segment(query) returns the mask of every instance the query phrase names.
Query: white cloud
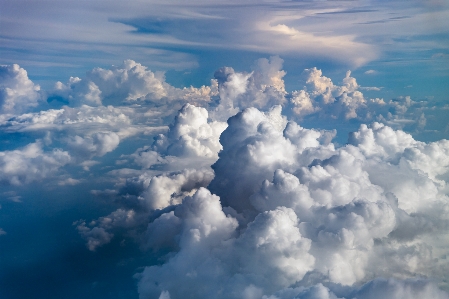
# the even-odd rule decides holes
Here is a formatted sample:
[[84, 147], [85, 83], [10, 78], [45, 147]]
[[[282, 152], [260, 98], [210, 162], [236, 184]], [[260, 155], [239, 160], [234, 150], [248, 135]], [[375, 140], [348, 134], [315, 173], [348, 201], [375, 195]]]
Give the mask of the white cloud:
[[120, 142], [120, 137], [116, 133], [112, 132], [98, 132], [91, 136], [85, 137], [75, 136], [68, 139], [67, 143], [69, 148], [75, 157], [79, 157], [85, 160], [90, 159], [95, 156], [101, 157], [107, 153], [113, 151], [117, 147]]
[[83, 104], [92, 106], [107, 105], [118, 105], [149, 102], [157, 104], [158, 106], [176, 101], [198, 103], [203, 104], [208, 102], [215, 93], [215, 88], [213, 80], [210, 86], [203, 86], [199, 88], [190, 87], [181, 89], [176, 88], [165, 82], [165, 78], [163, 73], [155, 73], [149, 70], [144, 66], [132, 60], [125, 60], [121, 66], [113, 66], [109, 69], [96, 68], [88, 72], [83, 79], [71, 77], [66, 84], [57, 81], [53, 90], [50, 94], [51, 99], [59, 97], [68, 100], [71, 106], [78, 106]]
[[[114, 192], [111, 194], [121, 196], [121, 201], [127, 206], [133, 208], [119, 209], [107, 216], [91, 222], [87, 225], [83, 221], [79, 223], [77, 227], [79, 232], [87, 241], [88, 249], [94, 251], [99, 247], [108, 243], [114, 237], [114, 233], [117, 229], [124, 228], [142, 228], [148, 226], [148, 218], [155, 210], [169, 208], [169, 209], [181, 203], [182, 199], [189, 195], [193, 195], [199, 188], [207, 186], [213, 177], [212, 171], [208, 169], [186, 169], [181, 172], [167, 173], [156, 176], [147, 172], [137, 177], [129, 178], [118, 193]], [[154, 248], [162, 247], [168, 237], [161, 236], [168, 233], [173, 225], [169, 223], [169, 226], [163, 234], [157, 229], [153, 232], [148, 232], [147, 234], [156, 234], [160, 239], [150, 239], [143, 241], [142, 245], [145, 249], [149, 247]], [[164, 216], [158, 222], [164, 223]]]
[[304, 90], [293, 92], [291, 100], [292, 108], [295, 113], [303, 117], [318, 111], [324, 117], [351, 119], [361, 117], [358, 112], [366, 107], [366, 101], [362, 93], [357, 90], [361, 87], [357, 83], [355, 78], [351, 77], [351, 71], [347, 72], [345, 77], [341, 86], [335, 85], [330, 78], [323, 76], [321, 70], [314, 68], [306, 69], [303, 73], [304, 82], [305, 82]]
[[376, 91], [379, 91], [383, 88], [381, 87], [359, 87], [360, 90]]
[[[210, 119], [224, 121], [242, 109], [253, 107], [266, 111], [274, 105], [282, 105], [290, 109], [300, 119], [317, 118], [344, 121], [355, 120], [363, 122], [381, 121], [395, 128], [406, 128], [410, 131], [422, 131], [426, 126], [429, 118], [425, 116], [434, 113], [422, 102], [415, 102], [409, 97], [400, 97], [394, 100], [366, 99], [360, 90], [373, 88], [361, 87], [348, 71], [341, 85], [336, 85], [317, 68], [306, 69], [303, 73], [303, 89], [290, 92], [285, 90], [284, 76], [287, 74], [282, 69], [283, 60], [276, 56], [266, 59], [259, 59], [255, 64], [251, 73], [237, 72], [228, 67], [219, 69], [211, 81], [211, 85], [198, 88], [192, 87], [180, 89], [167, 84], [162, 74], [154, 73], [142, 65], [131, 60], [126, 60], [122, 66], [105, 69], [97, 68], [87, 73], [84, 79], [73, 79], [66, 85], [58, 83], [55, 90], [48, 92], [51, 99], [57, 97], [67, 99], [73, 107], [64, 106], [60, 109], [49, 109], [38, 112], [0, 117], [0, 123], [9, 131], [35, 131], [47, 129], [95, 130], [96, 132], [112, 130], [122, 138], [140, 133], [152, 132], [152, 127], [163, 124], [162, 119], [173, 115], [174, 110], [180, 109], [188, 102], [208, 109]], [[118, 104], [127, 106], [109, 106]], [[439, 121], [431, 119], [433, 123]]]
[[57, 172], [59, 168], [71, 162], [71, 157], [68, 152], [57, 149], [47, 152], [43, 151], [43, 146], [41, 141], [36, 141], [38, 142], [28, 144], [28, 145], [20, 149], [0, 152], [0, 181], [14, 185], [19, 185], [43, 179]]
[[[279, 20], [275, 17], [270, 20], [259, 20], [256, 24], [256, 30], [264, 33], [258, 35], [252, 40], [253, 44], [248, 46], [258, 47], [261, 50], [271, 53], [283, 54], [302, 53], [311, 57], [332, 57], [334, 60], [349, 64], [352, 67], [358, 67], [377, 57], [377, 52], [374, 46], [357, 41], [355, 35], [346, 34], [342, 35], [334, 34], [317, 34], [309, 32], [301, 28], [303, 26], [298, 26], [298, 29], [291, 25], [286, 25], [280, 22], [290, 21], [288, 23], [293, 23], [300, 18], [293, 16], [289, 19]], [[270, 45], [258, 37], [271, 40]], [[269, 48], [271, 45], [271, 52]]]
[[288, 95], [289, 101], [289, 107], [299, 120], [304, 120], [316, 118], [327, 121], [332, 121], [337, 123], [346, 122], [357, 120], [361, 123], [365, 123], [375, 121], [382, 122], [396, 129], [407, 129], [408, 131], [419, 132], [423, 130], [427, 124], [426, 112], [428, 116], [433, 114], [426, 105], [431, 104], [412, 100], [409, 96], [401, 96], [395, 99], [386, 101], [379, 98], [370, 99], [366, 98], [360, 90], [381, 90], [377, 87], [363, 87], [359, 85], [354, 77], [350, 77], [352, 72], [348, 71], [342, 81], [341, 85], [334, 84], [331, 79], [323, 75], [321, 70], [314, 68], [304, 70], [301, 81], [305, 84], [302, 90], [292, 92]]
[[[184, 294], [185, 298], [204, 298], [210, 296], [217, 298], [240, 298], [240, 294], [244, 293], [248, 296], [253, 293], [263, 294], [263, 290], [286, 286], [302, 277], [315, 260], [307, 252], [310, 246], [309, 240], [302, 238], [298, 228], [296, 215], [291, 210], [284, 208], [260, 214], [256, 219], [238, 239], [231, 239], [236, 232], [237, 221], [223, 213], [217, 196], [212, 195], [205, 189], [199, 189], [193, 197], [187, 197], [182, 204], [167, 216], [149, 225], [149, 229], [152, 233], [148, 236], [154, 236], [155, 226], [168, 225], [169, 219], [177, 219], [178, 228], [174, 232], [179, 233], [179, 243], [180, 249], [178, 257], [161, 266], [147, 267], [141, 275], [139, 286], [140, 295], [145, 298], [159, 295], [162, 289], [169, 290], [170, 296], [176, 298]], [[204, 281], [210, 282], [204, 285]]]
[[[445, 200], [441, 193], [445, 189], [449, 163], [448, 157], [449, 149], [449, 143], [445, 140], [427, 144], [413, 140], [412, 136], [401, 131], [395, 131], [388, 127], [375, 122], [370, 129], [363, 124], [359, 131], [354, 133], [348, 141], [352, 144], [357, 145], [364, 153], [366, 157], [370, 158], [369, 162], [372, 166], [368, 171], [373, 182], [380, 185], [387, 191], [392, 191], [398, 198], [399, 207], [410, 213], [420, 211], [436, 201]], [[376, 162], [380, 158], [389, 164], [380, 164]]]
[[[430, 101], [418, 101], [424, 83], [432, 84], [438, 94], [445, 73], [447, 45], [440, 39], [448, 34], [448, 5], [442, 1], [343, 1], [224, 1], [211, 5], [210, 1], [114, 1], [32, 1], [0, 0], [1, 56], [3, 63], [17, 63], [34, 67], [31, 77], [44, 86], [63, 71], [68, 81], [58, 82], [52, 90], [42, 91], [18, 65], [0, 66], [0, 185], [4, 185], [2, 212], [28, 216], [7, 220], [7, 252], [20, 254], [25, 266], [38, 260], [15, 251], [18, 229], [10, 230], [17, 222], [30, 224], [55, 211], [64, 211], [65, 215], [99, 215], [76, 202], [52, 204], [33, 200], [34, 192], [21, 186], [28, 183], [43, 184], [42, 190], [88, 192], [87, 188], [106, 189], [91, 192], [103, 199], [93, 205], [109, 211], [103, 217], [74, 224], [94, 257], [104, 252], [98, 248], [109, 246], [102, 261], [117, 257], [133, 266], [117, 268], [122, 273], [136, 269], [140, 299], [218, 298], [271, 299], [314, 299], [427, 298], [448, 299], [449, 245], [449, 141], [421, 142], [417, 138], [434, 130], [447, 137], [447, 107], [436, 106]], [[398, 63], [416, 70], [413, 82], [415, 95], [391, 99], [369, 98], [361, 92], [380, 90], [376, 87], [361, 87], [350, 72], [335, 81], [336, 71], [368, 65], [364, 79], [374, 79]], [[205, 86], [178, 88], [167, 82], [185, 80], [180, 73], [166, 77], [160, 70], [194, 68], [200, 64], [215, 65], [221, 61], [233, 61], [234, 67], [221, 68]], [[55, 230], [36, 236], [41, 250], [32, 250], [33, 257], [45, 252], [53, 235], [63, 236], [59, 213], [50, 215]], [[34, 272], [19, 276], [22, 267], [13, 265], [5, 270], [13, 289], [18, 277], [25, 277], [22, 282], [32, 294]], [[292, 80], [287, 81], [281, 57], [258, 60], [249, 72], [242, 71], [247, 56], [283, 55]], [[60, 239], [47, 263], [57, 265], [74, 247]], [[331, 143], [336, 131], [322, 131], [319, 127], [355, 130], [345, 146]], [[133, 240], [144, 252], [140, 263], [134, 247], [116, 251], [120, 239]], [[299, 66], [308, 68], [303, 75], [303, 84], [290, 91]], [[402, 74], [394, 73], [382, 93], [387, 95], [396, 92], [389, 89]], [[133, 58], [118, 66], [104, 67], [126, 57]], [[104, 66], [79, 75], [92, 63]], [[200, 69], [196, 81], [214, 69]], [[37, 231], [43, 226], [18, 225]], [[326, 66], [327, 74], [311, 65]], [[112, 289], [104, 288], [109, 293], [122, 287], [120, 283]], [[51, 267], [43, 271], [54, 277]], [[93, 278], [105, 268], [90, 273]]]
[[208, 112], [205, 108], [197, 107], [189, 104], [185, 104], [178, 113], [175, 118], [174, 123], [170, 125], [167, 133], [156, 136], [151, 146], [146, 146], [137, 150], [135, 153], [129, 156], [138, 165], [145, 169], [153, 169], [156, 167], [167, 170], [179, 170], [192, 167], [208, 167], [218, 159], [218, 152], [222, 149], [219, 139], [220, 135], [227, 126], [226, 122], [210, 121]]
[[209, 169], [192, 170], [186, 169], [178, 173], [171, 173], [158, 176], [149, 177], [145, 175], [140, 176], [137, 180], [128, 180], [128, 185], [125, 186], [125, 190], [129, 190], [130, 187], [135, 184], [141, 185], [143, 192], [139, 195], [138, 199], [145, 208], [149, 210], [162, 209], [174, 205], [180, 204], [183, 198], [193, 192], [198, 188], [207, 186], [213, 177], [213, 173]]
[[293, 107], [292, 109], [294, 113], [301, 117], [311, 114], [319, 110], [319, 107], [314, 106], [314, 104], [311, 99], [308, 93], [304, 90], [299, 90], [301, 91], [296, 91], [292, 92], [292, 96], [291, 100], [290, 100]]
[[365, 71], [364, 74], [370, 75], [379, 73], [375, 70], [370, 69], [370, 70]]
[[[427, 144], [415, 141], [410, 135], [376, 123], [370, 128], [363, 126], [351, 137], [350, 144], [337, 149], [331, 144], [322, 143], [321, 132], [304, 129], [292, 122], [279, 128], [272, 118], [251, 107], [231, 118], [221, 138], [223, 149], [213, 167], [216, 175], [208, 188], [220, 196], [221, 205], [215, 206], [208, 216], [208, 206], [219, 199], [202, 188], [192, 197], [187, 197], [177, 206], [165, 212], [148, 225], [146, 245], [155, 250], [164, 248], [174, 252], [163, 265], [147, 267], [140, 275], [139, 291], [142, 298], [153, 298], [166, 291], [173, 298], [241, 298], [242, 294], [267, 298], [366, 298], [407, 295], [418, 298], [425, 296], [447, 298], [447, 294], [430, 281], [407, 279], [416, 275], [444, 280], [449, 266], [444, 257], [448, 250], [439, 239], [447, 240], [448, 217], [438, 209], [447, 210], [448, 200], [446, 182], [449, 171], [445, 141]], [[209, 224], [207, 219], [222, 210], [215, 219], [233, 219], [238, 225], [208, 237], [214, 230], [215, 224]], [[438, 157], [440, 167], [427, 166], [429, 157]], [[209, 202], [195, 209], [200, 198]], [[381, 276], [402, 278], [398, 279], [370, 279]], [[189, 214], [177, 212], [188, 207]], [[185, 227], [186, 215], [191, 226]], [[162, 236], [164, 230], [171, 234]], [[356, 286], [368, 281], [363, 287]]]
[[[0, 152], [0, 181], [10, 186], [46, 180], [67, 165], [79, 165], [86, 171], [108, 159], [105, 155], [115, 151], [121, 142], [140, 148], [132, 154], [115, 155], [118, 161], [102, 168], [108, 174], [108, 189], [91, 193], [113, 200], [118, 207], [112, 213], [89, 222], [81, 220], [75, 224], [88, 249], [94, 251], [103, 246], [112, 246], [113, 238], [131, 239], [158, 259], [158, 265], [147, 265], [139, 275], [139, 292], [142, 298], [323, 298], [370, 298], [371, 294], [382, 296], [411, 293], [446, 298], [433, 282], [411, 278], [424, 277], [445, 283], [449, 267], [446, 259], [449, 223], [448, 211], [449, 143], [446, 139], [424, 144], [398, 128], [406, 127], [416, 131], [424, 129], [429, 118], [427, 104], [403, 97], [388, 101], [365, 98], [350, 71], [337, 86], [317, 68], [305, 69], [302, 89], [291, 92], [285, 91], [283, 61], [279, 57], [257, 60], [250, 74], [225, 67], [217, 71], [210, 87], [177, 89], [167, 84], [159, 75], [132, 61], [110, 69], [94, 69], [83, 79], [77, 79], [59, 90], [77, 106], [4, 116], [0, 121], [5, 134], [41, 135], [41, 139], [22, 148]], [[370, 125], [361, 125], [344, 146], [336, 147], [331, 141], [337, 132], [304, 128], [281, 113], [282, 109], [294, 119], [319, 118], [349, 125], [350, 121], [378, 120]], [[81, 184], [87, 180], [65, 172], [56, 182], [60, 187]], [[120, 104], [119, 98], [139, 105], [103, 106], [106, 102]], [[167, 117], [180, 108], [171, 125], [163, 128]], [[198, 101], [201, 107], [189, 104]], [[141, 169], [132, 169], [132, 162]]]
[[231, 67], [224, 67], [215, 72], [214, 78], [218, 81], [219, 105], [211, 112], [212, 118], [224, 121], [242, 109], [250, 107], [255, 107], [260, 109], [267, 110], [272, 106], [286, 103], [285, 95], [287, 94], [284, 83], [283, 78], [286, 74], [282, 69], [283, 60], [276, 56], [272, 56], [269, 60], [265, 59], [260, 59], [256, 61], [253, 72], [249, 73], [245, 73], [235, 72]]
[[41, 97], [39, 93], [40, 89], [39, 85], [34, 84], [28, 77], [27, 72], [17, 64], [11, 65], [0, 65], [0, 113], [10, 114], [24, 112], [38, 106]]
[[179, 112], [174, 122], [166, 136], [160, 136], [156, 138], [153, 145], [156, 150], [167, 155], [182, 157], [200, 157], [218, 159], [217, 153], [221, 150], [221, 146], [219, 142], [219, 136], [227, 127], [226, 123], [214, 121], [208, 123], [208, 113], [206, 109], [193, 106], [187, 103]]
[[[260, 183], [265, 179], [271, 179], [275, 170], [279, 168], [289, 172], [293, 171], [301, 153], [308, 147], [314, 148], [319, 146], [320, 133], [313, 130], [308, 130], [291, 123], [285, 129], [286, 123], [280, 126], [272, 122], [273, 117], [269, 117], [254, 108], [249, 108], [228, 120], [229, 127], [222, 134], [220, 140], [224, 149], [219, 155], [219, 159], [213, 166], [216, 176], [210, 187], [213, 192], [220, 195], [222, 202], [226, 205], [230, 205], [240, 212], [250, 207], [248, 199], [259, 187]], [[303, 157], [310, 162], [315, 158], [326, 157], [328, 153], [327, 149], [313, 153], [310, 157]], [[281, 117], [281, 109], [273, 109], [270, 113]]]

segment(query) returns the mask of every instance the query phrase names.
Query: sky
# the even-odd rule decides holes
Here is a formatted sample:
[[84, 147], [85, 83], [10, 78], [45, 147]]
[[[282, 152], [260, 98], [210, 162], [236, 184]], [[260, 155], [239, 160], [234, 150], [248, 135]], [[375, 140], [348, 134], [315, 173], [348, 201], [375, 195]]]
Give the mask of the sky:
[[0, 10], [0, 298], [105, 298], [172, 299], [191, 298], [262, 299], [449, 298], [449, 3], [443, 0], [377, 1], [195, 0], [191, 1], [119, 0], [65, 1], [2, 0]]

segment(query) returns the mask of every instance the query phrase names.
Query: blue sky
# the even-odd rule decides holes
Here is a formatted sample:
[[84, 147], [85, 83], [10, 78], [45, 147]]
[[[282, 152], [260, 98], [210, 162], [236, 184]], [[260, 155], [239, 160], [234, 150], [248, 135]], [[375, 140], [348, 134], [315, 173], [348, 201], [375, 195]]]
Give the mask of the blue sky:
[[49, 1], [5, 0], [0, 3], [0, 185], [0, 298], [213, 298], [282, 299], [305, 298], [377, 298], [402, 294], [411, 298], [448, 298], [449, 184], [449, 5], [445, 0], [417, 1], [154, 1]]

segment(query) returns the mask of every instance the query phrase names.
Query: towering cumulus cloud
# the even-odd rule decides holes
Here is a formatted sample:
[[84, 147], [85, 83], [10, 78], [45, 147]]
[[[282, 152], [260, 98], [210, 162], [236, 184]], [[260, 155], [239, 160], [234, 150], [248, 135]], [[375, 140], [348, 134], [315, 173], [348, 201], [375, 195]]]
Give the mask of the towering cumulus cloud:
[[[427, 120], [442, 121], [433, 116], [430, 104], [402, 97], [393, 100], [371, 99], [362, 94], [363, 89], [348, 70], [341, 83], [335, 83], [316, 68], [305, 69], [298, 90], [287, 92], [280, 57], [257, 60], [251, 72], [239, 72], [227, 66], [216, 71], [210, 86], [177, 88], [166, 82], [164, 76], [130, 60], [109, 69], [97, 68], [87, 73], [85, 78], [70, 78], [68, 83], [57, 83], [52, 90], [44, 91], [28, 79], [25, 71], [16, 65], [1, 68], [1, 134], [21, 137], [22, 146], [5, 145], [0, 153], [0, 183], [11, 188], [39, 181], [51, 190], [92, 180], [98, 190], [87, 189], [90, 195], [107, 201], [104, 213], [84, 213], [89, 216], [72, 219], [77, 233], [91, 255], [115, 254], [114, 246], [138, 248], [147, 259], [133, 269], [140, 299], [310, 299], [431, 298], [448, 299], [449, 247], [449, 141], [444, 139], [425, 143], [410, 134], [426, 132]], [[352, 129], [344, 145], [335, 141], [337, 131], [310, 127], [324, 120], [328, 128], [337, 123]], [[127, 261], [132, 261], [137, 250], [122, 250]], [[2, 192], [9, 198], [21, 199], [15, 192]], [[0, 235], [10, 236], [11, 232], [2, 225]]]
[[351, 135], [346, 146], [337, 148], [325, 137], [329, 132], [306, 129], [282, 116], [280, 106], [265, 113], [249, 107], [228, 120], [228, 126], [219, 139], [223, 147], [218, 159], [212, 166], [215, 176], [208, 187], [210, 191], [201, 188], [149, 223], [145, 237], [146, 245], [157, 250], [164, 248], [170, 252], [164, 264], [147, 267], [139, 276], [139, 290], [141, 298], [403, 298], [449, 298], [436, 284], [447, 279], [448, 264], [446, 260], [449, 224], [447, 187], [449, 143], [444, 140], [427, 144], [414, 140], [411, 135], [378, 123], [369, 126], [363, 125]]

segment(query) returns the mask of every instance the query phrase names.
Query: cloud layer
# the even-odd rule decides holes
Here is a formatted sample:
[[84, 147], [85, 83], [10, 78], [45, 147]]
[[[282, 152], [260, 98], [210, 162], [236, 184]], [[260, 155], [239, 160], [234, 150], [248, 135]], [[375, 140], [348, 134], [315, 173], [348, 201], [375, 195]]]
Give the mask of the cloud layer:
[[[9, 188], [41, 182], [50, 188], [61, 188], [91, 180], [100, 187], [90, 193], [108, 202], [108, 211], [101, 216], [73, 220], [74, 227], [92, 254], [102, 254], [102, 249], [131, 243], [154, 259], [135, 271], [140, 298], [245, 298], [252, 299], [335, 298], [447, 298], [449, 203], [449, 142], [444, 139], [425, 143], [411, 135], [426, 131], [429, 119], [436, 120], [432, 102], [417, 102], [406, 96], [389, 100], [369, 98], [362, 93], [364, 89], [348, 71], [340, 83], [335, 83], [316, 68], [305, 69], [297, 90], [286, 91], [281, 57], [256, 60], [252, 71], [245, 72], [223, 67], [216, 71], [209, 86], [177, 88], [166, 82], [163, 74], [153, 72], [130, 59], [117, 67], [92, 69], [82, 78], [70, 78], [67, 84], [58, 82], [52, 90], [40, 90], [18, 65], [2, 67], [1, 87], [4, 93], [0, 127], [2, 136], [23, 136], [22, 145], [4, 144], [0, 156], [0, 183]], [[353, 130], [344, 146], [332, 141], [338, 132], [305, 125], [319, 122], [349, 126]]]

